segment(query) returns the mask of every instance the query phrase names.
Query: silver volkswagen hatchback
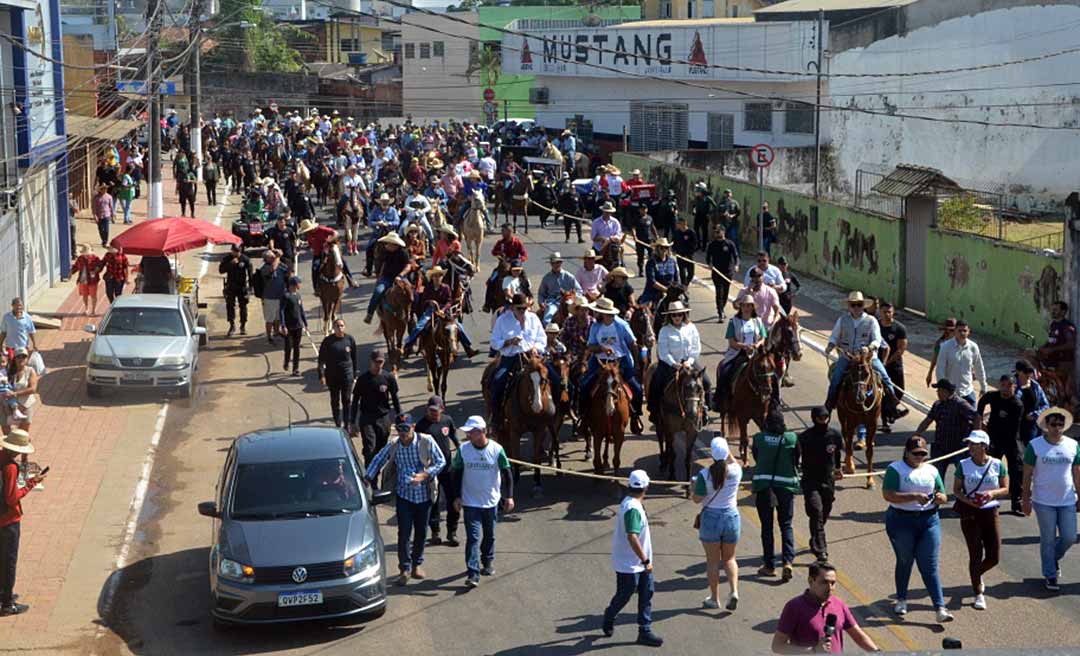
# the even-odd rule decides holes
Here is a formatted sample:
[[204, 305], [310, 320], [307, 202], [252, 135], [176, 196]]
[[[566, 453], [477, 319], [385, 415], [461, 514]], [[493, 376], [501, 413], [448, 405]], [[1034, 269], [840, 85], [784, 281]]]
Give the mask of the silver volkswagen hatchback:
[[381, 616], [386, 606], [386, 568], [375, 504], [385, 501], [388, 495], [373, 496], [363, 479], [363, 468], [348, 436], [337, 428], [305, 427], [262, 431], [239, 436], [229, 449], [214, 500], [198, 504], [198, 513], [214, 519], [209, 561], [212, 614], [216, 624], [255, 624], [338, 618], [365, 620]]

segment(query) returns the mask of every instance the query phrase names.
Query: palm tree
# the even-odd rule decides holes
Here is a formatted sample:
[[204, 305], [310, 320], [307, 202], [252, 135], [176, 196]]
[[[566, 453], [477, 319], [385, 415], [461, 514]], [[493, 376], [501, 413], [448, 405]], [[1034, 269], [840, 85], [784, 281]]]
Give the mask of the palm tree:
[[485, 87], [494, 87], [498, 82], [501, 72], [501, 51], [490, 44], [486, 44], [474, 50], [464, 77], [470, 81], [473, 74], [480, 73]]

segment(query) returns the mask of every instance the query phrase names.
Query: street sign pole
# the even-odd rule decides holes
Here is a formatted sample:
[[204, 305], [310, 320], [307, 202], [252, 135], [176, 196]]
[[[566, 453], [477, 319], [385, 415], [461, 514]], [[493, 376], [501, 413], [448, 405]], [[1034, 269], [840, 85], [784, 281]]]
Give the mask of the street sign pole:
[[149, 158], [148, 163], [148, 219], [157, 219], [163, 217], [163, 194], [161, 174], [161, 131], [160, 127], [161, 113], [160, 97], [158, 93], [161, 78], [160, 57], [158, 46], [161, 22], [161, 13], [158, 7], [160, 0], [151, 0], [146, 7], [150, 21], [147, 54], [147, 68], [146, 99], [147, 113], [149, 122], [148, 135]]
[[758, 144], [751, 147], [749, 154], [750, 162], [757, 170], [758, 174], [759, 196], [759, 210], [757, 214], [758, 230], [758, 242], [759, 250], [764, 250], [764, 224], [763, 207], [765, 202], [764, 183], [764, 172], [766, 168], [770, 166], [774, 159], [775, 153], [773, 149], [767, 144]]

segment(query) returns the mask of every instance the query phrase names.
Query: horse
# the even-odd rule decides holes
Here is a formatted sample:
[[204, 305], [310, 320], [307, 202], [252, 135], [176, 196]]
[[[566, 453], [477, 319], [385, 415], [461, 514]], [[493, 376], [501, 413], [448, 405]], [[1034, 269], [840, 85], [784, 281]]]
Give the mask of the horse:
[[575, 290], [571, 290], [563, 292], [558, 303], [558, 308], [551, 321], [561, 328], [570, 314], [570, 307], [576, 298], [576, 294]]
[[[503, 400], [502, 421], [497, 425], [492, 423], [492, 429], [497, 436], [497, 440], [505, 449], [510, 459], [521, 460], [521, 441], [525, 432], [533, 435], [533, 464], [541, 464], [548, 437], [552, 439], [552, 449], [556, 449], [557, 435], [551, 432], [551, 423], [555, 413], [555, 405], [552, 399], [547, 369], [542, 357], [529, 354], [522, 354], [518, 356], [501, 356], [522, 358], [522, 369], [508, 385]], [[498, 363], [498, 358], [489, 363], [482, 376], [482, 386], [485, 403], [489, 416], [493, 415], [494, 408], [491, 396], [491, 380]], [[534, 498], [543, 496], [540, 468], [534, 468], [535, 481]], [[513, 465], [515, 481], [520, 477], [520, 467]]]
[[448, 384], [448, 374], [456, 358], [457, 344], [457, 324], [454, 313], [455, 307], [446, 313], [435, 312], [423, 333], [419, 336], [420, 350], [427, 368], [427, 389], [429, 393], [433, 392], [445, 397]]
[[556, 467], [561, 468], [560, 437], [561, 428], [566, 418], [573, 416], [570, 394], [571, 369], [568, 351], [562, 351], [550, 355], [551, 365], [559, 374], [563, 381], [562, 388], [559, 394], [553, 398], [555, 411], [551, 422], [550, 431], [552, 438], [552, 449], [548, 456], [549, 464], [554, 461]]
[[[850, 354], [848, 367], [837, 391], [837, 413], [844, 439], [845, 451], [844, 474], [855, 474], [854, 451], [857, 447], [855, 437], [860, 425], [865, 426], [866, 434], [867, 473], [873, 474], [873, 461], [874, 441], [881, 417], [884, 393], [882, 382], [871, 365], [872, 354], [868, 352], [864, 354]], [[876, 486], [873, 476], [867, 476], [865, 485], [868, 490]]]
[[[773, 397], [773, 386], [776, 373], [773, 358], [762, 348], [754, 351], [749, 358], [749, 362], [728, 386], [729, 391], [726, 398], [717, 397], [716, 402], [721, 427], [725, 427], [725, 434], [733, 433], [738, 430], [740, 439], [739, 444], [740, 456], [743, 466], [748, 465], [749, 438], [747, 432], [748, 423], [752, 419], [761, 429]], [[721, 376], [722, 363], [717, 366], [717, 381]]]
[[649, 367], [656, 344], [657, 333], [654, 331], [652, 314], [645, 309], [635, 306], [631, 310], [629, 325], [638, 345], [645, 349], [644, 354], [637, 364], [639, 380], [644, 380], [645, 370]]
[[364, 215], [363, 205], [356, 201], [355, 190], [348, 192], [348, 199], [342, 207], [338, 217], [338, 225], [343, 227], [346, 247], [349, 254], [356, 254], [358, 250], [357, 237]]
[[404, 338], [411, 320], [411, 311], [414, 295], [412, 285], [406, 281], [395, 281], [388, 290], [378, 310], [380, 325], [386, 344], [391, 366], [391, 371], [396, 374], [404, 355], [403, 344]]
[[623, 249], [622, 242], [613, 242], [609, 241], [604, 246], [598, 255], [601, 264], [609, 271], [617, 267], [622, 266], [623, 262]]
[[498, 223], [500, 211], [509, 219], [511, 209], [514, 180], [512, 176], [500, 170], [496, 177], [495, 183], [492, 188], [493, 214], [494, 221]]
[[324, 207], [330, 195], [331, 182], [333, 177], [330, 167], [325, 160], [315, 164], [311, 173], [311, 182], [316, 191], [317, 201], [320, 207]]
[[[781, 316], [773, 325], [770, 330], [765, 349], [773, 358], [776, 371], [776, 379], [779, 384], [786, 376], [790, 361], [800, 361], [802, 356], [801, 332], [798, 311], [793, 309], [787, 316]], [[779, 397], [779, 386], [775, 390], [777, 398]]]
[[[692, 369], [679, 369], [670, 383], [662, 391], [663, 409], [659, 416], [659, 422], [656, 427], [660, 453], [660, 462], [661, 472], [666, 463], [668, 479], [674, 480], [677, 454], [674, 447], [675, 436], [679, 433], [684, 434], [684, 459], [686, 480], [690, 480], [691, 465], [694, 459], [693, 450], [703, 423], [703, 414], [705, 403], [705, 394], [701, 371]], [[655, 369], [654, 365], [650, 370], [649, 378]]]
[[[601, 361], [591, 389], [581, 391], [589, 396], [588, 429], [593, 441], [593, 465], [595, 473], [601, 474], [609, 467], [608, 454], [609, 445], [613, 446], [613, 457], [610, 463], [617, 477], [621, 463], [620, 458], [621, 450], [629, 421], [631, 394], [620, 373], [620, 363], [615, 360], [608, 362]], [[601, 445], [603, 449], [603, 457], [601, 460]]]
[[440, 228], [450, 223], [449, 218], [445, 210], [440, 203], [434, 201], [431, 205], [431, 211], [429, 215], [429, 222], [433, 231], [435, 231], [437, 236]]
[[474, 192], [472, 203], [462, 222], [462, 236], [468, 256], [474, 267], [478, 267], [480, 255], [483, 245], [485, 226], [488, 211], [482, 193]]
[[[334, 320], [341, 315], [341, 306], [346, 281], [341, 268], [335, 264], [334, 250], [337, 246], [325, 249], [320, 259], [318, 292], [322, 313], [323, 334], [329, 336]], [[340, 249], [337, 253], [340, 257]]]
[[519, 177], [513, 186], [509, 213], [513, 226], [513, 230], [516, 234], [517, 219], [519, 215], [522, 216], [524, 227], [524, 232], [528, 234], [528, 212], [530, 203], [529, 198], [530, 193], [534, 190], [535, 185], [532, 176], [526, 173]]

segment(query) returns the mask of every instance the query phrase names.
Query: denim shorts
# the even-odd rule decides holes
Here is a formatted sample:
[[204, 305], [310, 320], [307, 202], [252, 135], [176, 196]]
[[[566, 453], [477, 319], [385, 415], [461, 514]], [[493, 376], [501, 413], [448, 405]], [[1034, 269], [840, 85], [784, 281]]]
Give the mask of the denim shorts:
[[702, 512], [699, 533], [699, 540], [706, 543], [716, 543], [735, 544], [739, 541], [741, 530], [740, 515], [737, 509], [731, 508], [724, 509], [706, 509]]

